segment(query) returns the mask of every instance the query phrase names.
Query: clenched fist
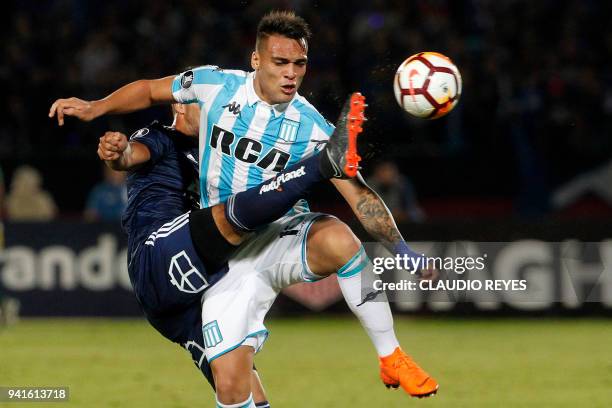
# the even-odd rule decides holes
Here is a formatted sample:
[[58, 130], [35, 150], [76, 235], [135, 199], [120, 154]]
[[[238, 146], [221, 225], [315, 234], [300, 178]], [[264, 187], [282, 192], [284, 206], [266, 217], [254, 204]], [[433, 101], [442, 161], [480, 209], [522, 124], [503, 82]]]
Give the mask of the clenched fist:
[[118, 132], [106, 132], [100, 139], [97, 152], [100, 159], [106, 161], [113, 161], [119, 159], [128, 148], [129, 144], [127, 137], [125, 134]]

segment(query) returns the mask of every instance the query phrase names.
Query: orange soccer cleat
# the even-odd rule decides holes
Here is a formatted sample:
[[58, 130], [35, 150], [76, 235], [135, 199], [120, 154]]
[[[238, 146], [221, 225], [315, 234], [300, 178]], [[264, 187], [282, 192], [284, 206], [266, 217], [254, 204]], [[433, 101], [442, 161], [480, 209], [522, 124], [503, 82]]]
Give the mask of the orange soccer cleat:
[[343, 171], [346, 174], [351, 177], [355, 177], [359, 169], [359, 163], [362, 159], [357, 152], [357, 137], [363, 130], [362, 125], [365, 120], [364, 113], [366, 105], [365, 102], [365, 98], [360, 92], [354, 92], [350, 98], [350, 110], [348, 116], [348, 133], [349, 131], [348, 150], [346, 156], [345, 155], [346, 161]]
[[357, 137], [363, 130], [363, 124], [366, 119], [364, 113], [366, 106], [365, 101], [365, 97], [358, 92], [355, 92], [348, 98], [343, 107], [342, 111], [336, 124], [336, 128], [330, 138], [325, 149], [329, 166], [332, 170], [329, 177], [345, 179], [356, 177], [359, 169], [359, 163], [361, 159], [357, 150]]
[[380, 376], [384, 384], [389, 388], [391, 387], [396, 388], [400, 386], [413, 397], [424, 398], [436, 394], [439, 387], [438, 383], [414, 362], [411, 357], [404, 353], [398, 346], [391, 355], [379, 358], [380, 366]]

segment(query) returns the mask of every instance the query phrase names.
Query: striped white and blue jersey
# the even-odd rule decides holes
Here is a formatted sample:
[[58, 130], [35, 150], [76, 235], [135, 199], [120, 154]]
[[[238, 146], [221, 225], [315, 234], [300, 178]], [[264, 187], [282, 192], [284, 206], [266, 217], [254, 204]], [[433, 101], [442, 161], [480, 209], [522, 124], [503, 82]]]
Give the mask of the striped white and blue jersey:
[[179, 103], [199, 103], [201, 108], [199, 149], [200, 155], [200, 187], [202, 206], [207, 207], [226, 201], [230, 195], [251, 188], [272, 177], [280, 171], [321, 149], [332, 133], [334, 128], [306, 99], [298, 94], [289, 103], [270, 105], [258, 98], [253, 86], [254, 72], [221, 69], [214, 66], [203, 66], [178, 75], [173, 81], [172, 90], [174, 98]]

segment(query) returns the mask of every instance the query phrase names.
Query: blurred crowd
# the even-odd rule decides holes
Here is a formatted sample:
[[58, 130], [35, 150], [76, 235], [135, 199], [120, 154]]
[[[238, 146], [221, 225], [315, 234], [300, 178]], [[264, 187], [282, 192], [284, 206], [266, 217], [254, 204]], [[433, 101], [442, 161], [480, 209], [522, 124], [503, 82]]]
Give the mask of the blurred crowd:
[[[72, 122], [60, 129], [45, 117], [52, 101], [59, 97], [100, 98], [123, 83], [142, 78], [154, 78], [176, 73], [189, 66], [211, 64], [247, 70], [258, 19], [269, 9], [293, 9], [310, 23], [313, 30], [308, 73], [301, 92], [331, 120], [336, 118], [339, 102], [350, 90], [359, 89], [368, 97], [370, 119], [363, 146], [367, 162], [384, 158], [395, 162], [400, 172], [410, 177], [412, 188], [425, 198], [470, 197], [501, 197], [512, 201], [516, 213], [531, 217], [553, 212], [552, 196], [576, 175], [600, 167], [612, 157], [612, 72], [609, 68], [612, 57], [612, 30], [604, 30], [612, 13], [612, 3], [592, 0], [486, 0], [260, 1], [168, 0], [132, 1], [24, 0], [12, 3], [9, 22], [3, 26], [1, 79], [5, 96], [1, 99], [0, 160], [9, 174], [22, 162], [38, 166], [51, 180], [46, 187], [55, 194], [61, 208], [75, 209], [67, 194], [85, 196], [93, 183], [73, 185], [69, 191], [57, 181], [66, 166], [79, 166], [98, 175], [95, 153], [97, 138], [107, 129], [126, 131], [144, 126], [153, 118], [170, 114], [162, 109], [124, 117], [109, 117], [86, 124]], [[412, 119], [400, 111], [391, 92], [394, 70], [409, 55], [424, 50], [439, 51], [451, 57], [459, 67], [464, 81], [464, 93], [456, 111], [446, 118], [433, 122]], [[57, 157], [70, 157], [60, 164]]]

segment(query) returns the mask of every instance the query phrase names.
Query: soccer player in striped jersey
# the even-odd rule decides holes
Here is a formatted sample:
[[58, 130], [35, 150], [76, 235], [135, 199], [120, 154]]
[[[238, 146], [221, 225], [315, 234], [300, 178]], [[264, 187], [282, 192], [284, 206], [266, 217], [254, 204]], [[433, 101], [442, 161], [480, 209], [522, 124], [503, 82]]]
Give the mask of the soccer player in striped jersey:
[[[227, 219], [237, 228], [248, 230], [262, 209], [274, 202], [277, 193], [282, 195], [282, 189], [271, 188], [254, 193], [247, 189], [273, 177], [280, 171], [301, 163], [310, 175], [328, 170], [339, 178], [332, 181], [347, 201], [367, 231], [394, 253], [418, 256], [408, 248], [383, 202], [359, 177], [346, 179], [339, 162], [330, 159], [331, 147], [320, 154], [316, 154], [335, 129], [297, 91], [306, 72], [309, 30], [305, 22], [292, 13], [272, 12], [260, 20], [255, 47], [251, 60], [252, 73], [206, 66], [157, 80], [142, 80], [126, 85], [104, 99], [90, 102], [75, 98], [59, 99], [52, 105], [49, 116], [56, 116], [61, 126], [66, 115], [88, 121], [108, 113], [124, 113], [146, 108], [155, 103], [198, 103], [202, 109], [200, 121], [200, 188], [202, 205], [206, 207], [229, 200], [225, 208]], [[362, 302], [360, 282], [361, 273], [372, 268], [360, 242], [345, 224], [333, 217], [307, 212], [298, 212], [270, 225], [266, 233], [258, 234], [253, 244], [229, 261], [229, 274], [208, 291], [204, 298], [203, 317], [209, 311], [218, 318], [205, 324], [203, 329], [207, 347], [206, 354], [215, 376], [218, 406], [253, 406], [245, 373], [252, 365], [254, 352], [261, 348], [266, 336], [263, 318], [275, 296], [278, 283], [314, 280], [337, 272], [342, 292], [351, 309], [358, 317], [373, 343], [379, 356], [381, 380], [388, 386], [401, 386], [411, 395], [421, 397], [437, 392], [437, 382], [413, 362], [400, 348], [393, 329], [393, 321], [388, 303], [383, 300]], [[269, 285], [225, 300], [228, 304], [213, 304], [235, 288], [228, 282], [248, 279], [248, 270], [268, 273]], [[230, 195], [245, 190], [244, 198], [251, 204], [249, 210], [241, 211], [240, 199], [229, 199]], [[290, 179], [298, 188], [310, 180], [309, 176]], [[287, 269], [276, 270], [267, 262], [275, 259]], [[257, 315], [252, 315], [245, 305], [261, 305]], [[193, 245], [205, 247], [201, 239], [196, 239]], [[241, 271], [245, 277], [234, 276], [231, 271]], [[271, 237], [276, 229], [279, 233], [275, 241]], [[257, 239], [263, 241], [262, 248], [256, 245]], [[231, 311], [233, 317], [223, 315]]]

